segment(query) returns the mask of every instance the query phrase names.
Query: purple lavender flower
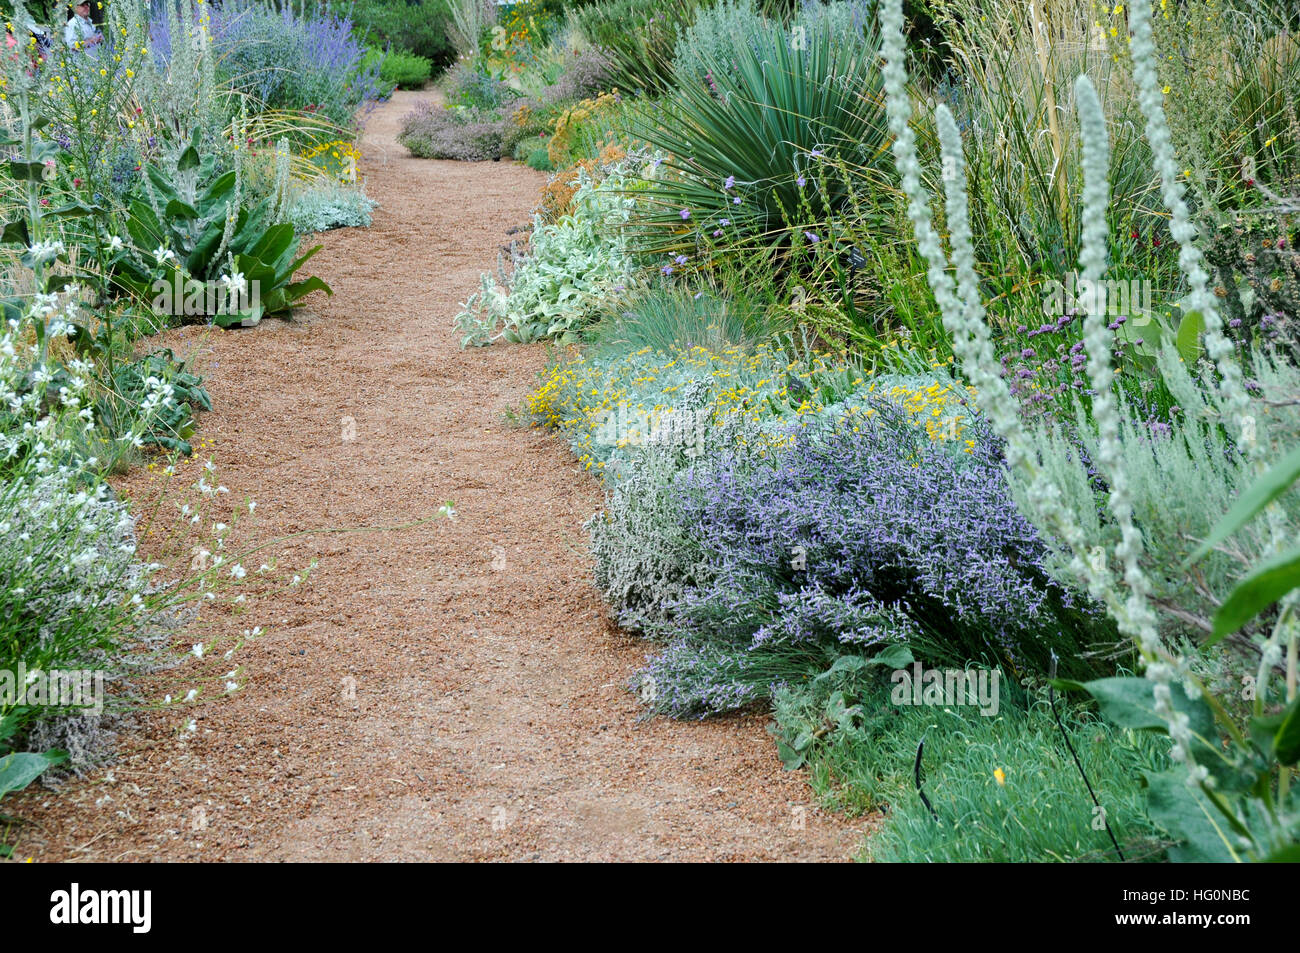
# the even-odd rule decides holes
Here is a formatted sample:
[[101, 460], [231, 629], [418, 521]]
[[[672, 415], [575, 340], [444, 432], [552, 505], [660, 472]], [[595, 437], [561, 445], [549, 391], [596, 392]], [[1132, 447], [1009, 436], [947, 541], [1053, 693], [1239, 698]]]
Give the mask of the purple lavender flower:
[[[726, 452], [679, 474], [671, 491], [682, 503], [679, 526], [700, 548], [700, 565], [665, 620], [649, 621], [646, 632], [668, 639], [668, 648], [646, 668], [660, 690], [659, 708], [680, 717], [725, 711], [768, 697], [779, 676], [772, 660], [870, 651], [901, 642], [925, 645], [929, 651], [964, 659], [989, 652], [1004, 659], [1043, 659], [1063, 628], [1061, 613], [1075, 598], [1052, 581], [1046, 571], [1047, 549], [1016, 507], [1004, 479], [998, 441], [978, 416], [969, 422], [970, 453], [934, 443], [890, 405], [881, 402], [874, 417], [818, 423], [799, 431], [797, 444], [761, 461], [739, 452]], [[802, 553], [798, 569], [791, 562], [795, 546]]]

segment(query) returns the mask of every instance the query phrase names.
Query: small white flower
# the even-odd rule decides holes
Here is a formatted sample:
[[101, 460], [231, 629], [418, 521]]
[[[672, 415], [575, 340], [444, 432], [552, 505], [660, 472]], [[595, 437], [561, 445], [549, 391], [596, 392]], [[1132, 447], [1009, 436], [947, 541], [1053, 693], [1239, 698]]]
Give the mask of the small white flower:
[[161, 244], [153, 253], [154, 257], [158, 264], [162, 264], [168, 261], [174, 261], [176, 258], [175, 253]]
[[67, 250], [61, 241], [52, 241], [50, 242], [39, 242], [29, 247], [29, 252], [34, 264], [42, 264], [52, 260]]
[[232, 693], [238, 690], [240, 686], [236, 682], [232, 681], [227, 681], [225, 684], [225, 689], [227, 693]]
[[236, 579], [242, 579], [246, 576], [246, 572], [242, 566], [243, 565], [236, 564], [231, 570], [230, 575]]
[[109, 241], [109, 251], [114, 252], [121, 251], [124, 247], [124, 242], [119, 236], [113, 235]]
[[243, 274], [237, 272], [232, 275], [222, 276], [220, 282], [225, 288], [228, 294], [232, 297], [241, 297], [247, 289], [248, 285]]
[[193, 702], [196, 700], [198, 694], [196, 689], [191, 689], [185, 697], [184, 701], [188, 703]]
[[172, 703], [172, 697], [170, 694], [166, 694], [163, 700], [163, 705], [168, 705]]
[[204, 653], [204, 647], [202, 643], [195, 643], [192, 647], [191, 652], [196, 658], [201, 659]]

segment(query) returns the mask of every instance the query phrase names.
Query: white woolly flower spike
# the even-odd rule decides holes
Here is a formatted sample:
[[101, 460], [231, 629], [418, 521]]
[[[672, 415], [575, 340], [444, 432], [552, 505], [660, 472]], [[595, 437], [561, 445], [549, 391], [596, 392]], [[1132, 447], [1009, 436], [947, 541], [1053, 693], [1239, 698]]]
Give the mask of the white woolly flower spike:
[[1185, 187], [1180, 179], [1168, 124], [1163, 107], [1163, 94], [1156, 68], [1156, 51], [1152, 30], [1150, 5], [1144, 0], [1138, 0], [1130, 9], [1131, 57], [1139, 105], [1146, 121], [1146, 136], [1151, 147], [1153, 164], [1160, 177], [1162, 201], [1171, 214], [1170, 233], [1179, 247], [1179, 265], [1190, 286], [1189, 305], [1203, 317], [1206, 350], [1221, 375], [1220, 390], [1225, 399], [1241, 444], [1256, 460], [1263, 449], [1252, 440], [1253, 426], [1248, 420], [1249, 398], [1243, 385], [1241, 369], [1233, 357], [1233, 346], [1223, 333], [1222, 323], [1214, 297], [1208, 290], [1208, 276], [1203, 265], [1203, 256], [1195, 243], [1196, 233], [1184, 195]]
[[[1185, 728], [1174, 710], [1169, 686], [1174, 672], [1186, 667], [1161, 644], [1146, 596], [1147, 584], [1139, 563], [1142, 545], [1118, 462], [1118, 417], [1106, 330], [1099, 312], [1085, 319], [1089, 366], [1098, 395], [1094, 406], [1112, 486], [1110, 505], [1122, 532], [1117, 550], [1130, 596], [1123, 600], [1106, 565], [1103, 549], [1089, 546], [1078, 519], [1063, 505], [1059, 491], [1041, 466], [993, 352], [979, 291], [970, 225], [960, 133], [950, 112], [943, 104], [936, 107], [950, 236], [957, 268], [957, 298], [940, 243], [931, 223], [927, 197], [921, 185], [914, 137], [908, 124], [912, 107], [906, 93], [902, 0], [886, 0], [881, 9], [883, 70], [889, 128], [895, 137], [892, 149], [908, 202], [918, 246], [927, 260], [929, 280], [962, 367], [980, 392], [980, 402], [996, 431], [1006, 442], [1007, 464], [1028, 478], [1027, 504], [1036, 522], [1049, 527], [1063, 540], [1072, 556], [1071, 567], [1087, 583], [1090, 593], [1104, 603], [1122, 632], [1138, 641], [1153, 687], [1157, 710], [1169, 726], [1178, 760], [1190, 761]], [[1079, 87], [1085, 126], [1085, 172], [1089, 180], [1086, 195], [1088, 227], [1082, 257], [1087, 277], [1098, 283], [1105, 268], [1105, 213], [1108, 202], [1108, 140], [1100, 103], [1086, 78]], [[1189, 784], [1204, 779], [1203, 769], [1189, 774]]]

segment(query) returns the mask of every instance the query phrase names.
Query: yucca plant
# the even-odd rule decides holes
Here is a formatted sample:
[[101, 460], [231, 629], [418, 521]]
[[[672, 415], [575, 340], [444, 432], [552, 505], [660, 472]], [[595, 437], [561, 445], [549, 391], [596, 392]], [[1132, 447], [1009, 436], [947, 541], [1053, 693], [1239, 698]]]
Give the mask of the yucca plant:
[[823, 239], [813, 224], [833, 218], [850, 200], [850, 183], [832, 167], [842, 161], [868, 174], [881, 167], [887, 141], [875, 40], [856, 41], [834, 34], [824, 22], [794, 32], [774, 23], [737, 51], [734, 61], [711, 70], [712, 82], [700, 82], [695, 73], [680, 76], [677, 97], [670, 113], [640, 125], [635, 133], [666, 155], [638, 215], [639, 237], [647, 251], [678, 259], [712, 247], [782, 250], [807, 231], [811, 242]]

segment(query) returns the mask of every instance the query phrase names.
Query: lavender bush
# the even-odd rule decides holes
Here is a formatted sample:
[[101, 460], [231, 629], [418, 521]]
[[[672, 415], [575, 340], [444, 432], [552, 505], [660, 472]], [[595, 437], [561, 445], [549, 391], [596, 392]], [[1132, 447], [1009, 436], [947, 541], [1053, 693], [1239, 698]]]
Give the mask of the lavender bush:
[[695, 576], [662, 621], [647, 620], [646, 631], [669, 639], [669, 647], [645, 672], [655, 686], [655, 707], [676, 716], [724, 711], [768, 696], [774, 686], [827, 669], [839, 655], [873, 653], [890, 644], [907, 643], [916, 656], [932, 663], [961, 665], [978, 658], [1021, 672], [1045, 672], [1050, 652], [1059, 652], [1067, 669], [1088, 670], [1080, 650], [1102, 634], [1097, 619], [1046, 573], [1047, 551], [1031, 525], [1018, 511], [1004, 480], [999, 443], [979, 417], [968, 425], [962, 447], [935, 443], [887, 402], [879, 402], [872, 417], [849, 416], [836, 423], [819, 422], [801, 430], [797, 443], [779, 455], [763, 459], [736, 451], [680, 473], [672, 490], [682, 498], [677, 532], [689, 531], [701, 554]]
[[[350, 125], [358, 105], [380, 98], [379, 61], [366, 62], [366, 48], [354, 37], [350, 18], [326, 13], [300, 13], [290, 5], [261, 4], [250, 0], [229, 0], [216, 9], [204, 8], [200, 14], [210, 18], [208, 27], [223, 78], [238, 92], [251, 97], [267, 109], [298, 109], [322, 114], [341, 125]], [[173, 42], [165, 18], [160, 15], [153, 18], [151, 49], [161, 64], [170, 60]]]

